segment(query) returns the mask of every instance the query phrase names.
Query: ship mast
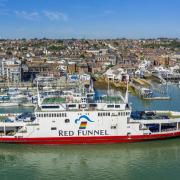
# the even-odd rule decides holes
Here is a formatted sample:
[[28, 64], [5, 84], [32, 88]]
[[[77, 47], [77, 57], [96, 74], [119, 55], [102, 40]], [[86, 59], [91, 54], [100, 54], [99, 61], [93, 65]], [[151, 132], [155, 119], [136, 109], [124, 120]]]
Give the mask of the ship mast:
[[127, 84], [125, 97], [124, 101], [127, 105], [128, 104], [129, 98], [128, 85], [128, 81], [127, 79]]
[[37, 78], [37, 95], [38, 101], [37, 101], [39, 108], [41, 104], [39, 91], [39, 83]]

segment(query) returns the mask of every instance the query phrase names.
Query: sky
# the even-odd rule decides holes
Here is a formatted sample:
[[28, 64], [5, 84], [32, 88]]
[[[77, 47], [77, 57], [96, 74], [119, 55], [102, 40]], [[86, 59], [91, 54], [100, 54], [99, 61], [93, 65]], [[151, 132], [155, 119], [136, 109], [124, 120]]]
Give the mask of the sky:
[[60, 39], [63, 38], [135, 38], [150, 38], [165, 37], [180, 38], [180, 0], [0, 0], [0, 38], [56, 38]]

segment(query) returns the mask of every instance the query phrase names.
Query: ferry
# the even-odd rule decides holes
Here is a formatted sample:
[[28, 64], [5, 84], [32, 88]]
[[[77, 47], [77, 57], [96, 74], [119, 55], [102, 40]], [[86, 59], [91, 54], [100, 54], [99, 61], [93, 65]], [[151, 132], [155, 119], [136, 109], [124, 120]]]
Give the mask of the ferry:
[[66, 93], [62, 96], [45, 98], [41, 99], [39, 89], [37, 93], [38, 99], [37, 106], [33, 113], [13, 114], [0, 115], [5, 117], [0, 123], [0, 142], [3, 143], [32, 144], [57, 145], [62, 144], [99, 144], [122, 143], [138, 142], [145, 141], [180, 137], [180, 112], [161, 112], [156, 111], [148, 112], [149, 111], [134, 112], [128, 102], [128, 87], [125, 97], [119, 96], [103, 96], [92, 100], [92, 98], [88, 98], [87, 93]]

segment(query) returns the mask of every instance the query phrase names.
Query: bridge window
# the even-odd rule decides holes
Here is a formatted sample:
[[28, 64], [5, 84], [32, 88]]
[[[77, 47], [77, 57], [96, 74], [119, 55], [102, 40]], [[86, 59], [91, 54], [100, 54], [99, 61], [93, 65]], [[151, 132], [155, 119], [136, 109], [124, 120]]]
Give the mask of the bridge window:
[[107, 105], [107, 108], [114, 108], [114, 105]]
[[51, 130], [57, 130], [57, 128], [55, 127], [51, 127]]
[[59, 109], [59, 106], [44, 106], [46, 105], [42, 106], [42, 109]]
[[115, 108], [120, 108], [120, 105], [115, 105]]
[[69, 104], [68, 107], [71, 108], [75, 108], [76, 106], [76, 104]]

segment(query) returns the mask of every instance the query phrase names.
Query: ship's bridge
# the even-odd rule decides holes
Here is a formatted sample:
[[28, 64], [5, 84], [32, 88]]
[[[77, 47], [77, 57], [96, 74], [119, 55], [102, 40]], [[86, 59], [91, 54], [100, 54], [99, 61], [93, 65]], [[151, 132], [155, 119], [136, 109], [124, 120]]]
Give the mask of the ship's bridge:
[[88, 99], [87, 97], [81, 97], [80, 100], [75, 99], [75, 100], [72, 98], [64, 98], [60, 97], [54, 98], [48, 98], [43, 101], [40, 107], [40, 110], [45, 111], [63, 111], [82, 110], [89, 110], [93, 111], [98, 110], [130, 110], [130, 108], [128, 104], [124, 103], [124, 102], [121, 97], [109, 96], [105, 96], [101, 97], [95, 99], [97, 100]]

